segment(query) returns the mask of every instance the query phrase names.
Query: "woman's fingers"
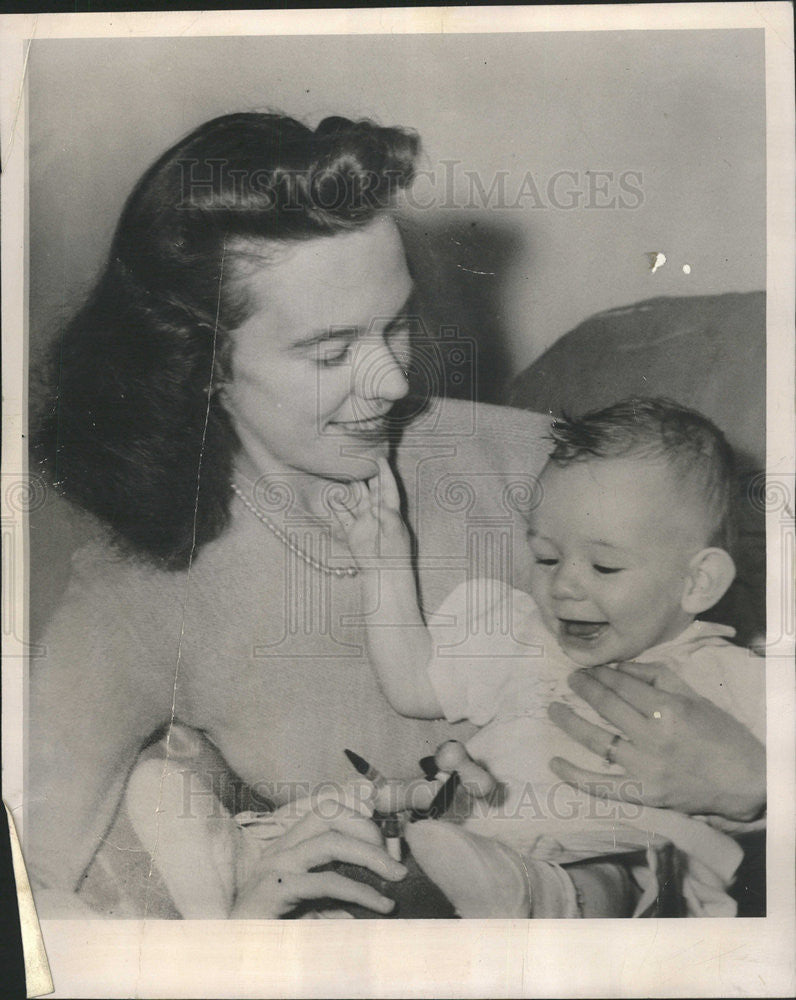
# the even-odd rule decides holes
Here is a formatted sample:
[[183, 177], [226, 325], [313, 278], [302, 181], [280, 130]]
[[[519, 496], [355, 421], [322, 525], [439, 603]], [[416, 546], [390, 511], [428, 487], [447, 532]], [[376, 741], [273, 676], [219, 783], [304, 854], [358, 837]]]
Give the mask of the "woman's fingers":
[[617, 671], [608, 666], [576, 671], [569, 676], [568, 682], [573, 691], [581, 697], [604, 718], [633, 739], [644, 734], [654, 711], [660, 710], [661, 698], [667, 697], [645, 683], [627, 675], [618, 675]]
[[279, 867], [267, 870], [256, 883], [245, 888], [239, 895], [231, 914], [234, 919], [267, 919], [282, 916], [287, 913], [303, 900], [330, 898], [358, 904], [381, 913], [389, 913], [394, 907], [394, 901], [382, 895], [369, 885], [349, 879], [335, 872], [297, 872]]
[[[584, 719], [566, 705], [558, 702], [552, 702], [547, 710], [551, 721], [579, 743], [601, 757], [605, 757], [609, 747], [612, 746], [614, 734]], [[622, 763], [619, 757], [619, 752], [614, 752], [613, 756], [616, 763]], [[627, 741], [623, 741], [618, 746], [624, 751]]]
[[746, 821], [757, 816], [765, 804], [765, 748], [749, 729], [678, 679], [664, 664], [621, 663], [617, 668], [597, 667], [575, 672], [569, 679], [570, 687], [601, 715], [620, 729], [624, 738], [616, 741], [611, 733], [583, 719], [564, 704], [550, 705], [549, 718], [578, 742], [603, 757], [607, 756], [622, 767], [626, 775], [618, 777], [583, 770], [558, 757], [550, 765], [557, 776], [591, 793], [694, 814], [708, 813]]
[[550, 768], [562, 780], [596, 797], [632, 802], [638, 804], [642, 802], [641, 794], [642, 784], [623, 775], [608, 775], [583, 769], [560, 757], [554, 757], [550, 762]]
[[371, 819], [355, 812], [347, 810], [338, 817], [326, 821], [326, 827], [343, 835], [378, 847], [382, 847], [382, 838], [379, 829]]
[[232, 915], [239, 918], [248, 918], [278, 916], [287, 912], [301, 900], [329, 897], [358, 904], [383, 913], [389, 912], [393, 907], [393, 902], [368, 885], [344, 877], [334, 872], [314, 872], [310, 870], [335, 861], [345, 862], [368, 869], [380, 877], [390, 881], [400, 881], [407, 873], [407, 869], [388, 855], [375, 825], [365, 817], [338, 803], [340, 814], [327, 819], [317, 812], [309, 812], [285, 834], [273, 843], [263, 856], [261, 877], [240, 894]]
[[337, 831], [328, 831], [301, 843], [280, 854], [280, 866], [295, 871], [303, 871], [333, 861], [343, 861], [366, 868], [383, 878], [393, 881], [398, 881], [405, 877], [407, 870], [403, 865], [390, 857], [384, 848], [345, 835]]
[[[315, 804], [314, 811], [308, 813], [278, 840], [274, 842], [274, 846], [284, 850], [318, 836], [330, 830], [335, 830], [345, 835], [379, 847], [382, 843], [381, 835], [375, 824], [367, 817], [331, 800], [323, 800]], [[333, 808], [334, 815], [328, 815]]]
[[288, 877], [290, 889], [296, 900], [330, 898], [359, 905], [378, 912], [387, 913], [394, 909], [395, 901], [381, 894], [369, 885], [349, 879], [335, 872], [320, 872]]
[[[640, 663], [632, 661], [619, 663], [614, 672], [622, 676], [628, 675], [652, 686], [657, 690], [693, 698], [697, 696], [696, 692], [687, 684], [670, 668], [662, 663]], [[627, 691], [623, 696], [627, 700], [632, 702], [631, 692]], [[620, 679], [619, 684], [623, 683]]]

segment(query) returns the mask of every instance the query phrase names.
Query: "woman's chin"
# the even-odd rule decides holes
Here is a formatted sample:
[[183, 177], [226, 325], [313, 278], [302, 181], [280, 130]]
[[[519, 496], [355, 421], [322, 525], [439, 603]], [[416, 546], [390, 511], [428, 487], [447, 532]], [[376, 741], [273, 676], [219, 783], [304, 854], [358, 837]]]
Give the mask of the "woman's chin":
[[369, 479], [378, 473], [377, 463], [380, 459], [387, 458], [389, 454], [389, 443], [385, 438], [377, 441], [367, 442], [354, 440], [343, 447], [336, 463], [330, 464], [328, 474], [324, 477], [341, 481], [351, 481]]

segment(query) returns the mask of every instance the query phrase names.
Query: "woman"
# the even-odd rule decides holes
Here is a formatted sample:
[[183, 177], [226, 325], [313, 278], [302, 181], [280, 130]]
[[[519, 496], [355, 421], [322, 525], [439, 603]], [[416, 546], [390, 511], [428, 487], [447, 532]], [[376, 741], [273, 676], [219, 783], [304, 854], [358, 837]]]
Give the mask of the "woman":
[[[388, 211], [392, 195], [411, 180], [418, 140], [406, 132], [333, 117], [313, 131], [284, 116], [239, 113], [206, 123], [162, 156], [143, 176], [124, 208], [104, 271], [93, 294], [54, 349], [53, 392], [39, 446], [60, 492], [98, 518], [105, 532], [75, 556], [70, 590], [44, 638], [49, 652], [32, 674], [29, 850], [34, 879], [64, 905], [104, 853], [125, 783], [141, 747], [164, 727], [170, 744], [175, 720], [207, 735], [236, 774], [275, 805], [311, 794], [324, 781], [344, 782], [352, 775], [343, 748], [356, 747], [397, 777], [416, 775], [416, 760], [454, 732], [450, 726], [402, 720], [388, 709], [364, 660], [359, 597], [350, 556], [331, 530], [331, 504], [350, 481], [373, 476], [378, 458], [391, 452], [418, 541], [418, 571], [428, 607], [465, 577], [473, 551], [502, 553], [494, 571], [522, 573], [526, 548], [512, 521], [544, 457], [545, 418], [432, 400], [405, 403], [412, 282], [397, 226]], [[313, 816], [235, 899], [232, 915], [279, 916], [299, 898], [331, 894], [385, 912], [390, 903], [348, 880], [330, 885], [308, 870], [327, 860], [357, 861], [388, 878], [404, 874], [360, 823], [320, 831]], [[149, 878], [132, 894], [150, 908]]]
[[[416, 537], [416, 566], [424, 606], [434, 608], [477, 564], [520, 585], [529, 565], [520, 513], [533, 496], [534, 476], [546, 459], [545, 417], [479, 405], [409, 395], [412, 280], [390, 203], [411, 180], [418, 141], [410, 133], [332, 117], [313, 131], [282, 115], [235, 114], [206, 123], [163, 155], [143, 176], [123, 210], [106, 266], [94, 292], [54, 348], [53, 392], [38, 446], [60, 492], [98, 519], [97, 538], [74, 557], [71, 586], [44, 639], [48, 652], [32, 673], [29, 857], [40, 906], [53, 915], [75, 908], [86, 874], [116, 853], [123, 790], [142, 746], [164, 731], [167, 756], [173, 755], [182, 724], [206, 736], [245, 783], [275, 806], [312, 796], [326, 783], [342, 784], [352, 776], [343, 749], [353, 747], [394, 777], [414, 777], [417, 759], [466, 728], [399, 718], [388, 708], [364, 656], [360, 597], [349, 552], [333, 531], [332, 505], [346, 500], [347, 483], [372, 477], [378, 458], [389, 455], [404, 492], [405, 513]], [[401, 880], [405, 869], [387, 856], [373, 824], [344, 809], [328, 822], [313, 811], [268, 850], [229, 904], [231, 917], [284, 916], [298, 901], [331, 895], [386, 914], [393, 904], [372, 887], [315, 867], [329, 861], [354, 862], [387, 879]], [[473, 843], [472, 864], [481, 866], [497, 914], [508, 916], [616, 915], [632, 912], [634, 894], [623, 868], [604, 863], [562, 870]], [[153, 816], [152, 854], [139, 885], [127, 874], [134, 912], [152, 912], [151, 873], [156, 868], [164, 772], [143, 812]], [[423, 861], [433, 861], [432, 824], [415, 824], [412, 847]], [[209, 794], [205, 787], [188, 789], [188, 804]]]
[[[626, 773], [617, 779], [589, 772], [557, 757], [551, 766], [562, 779], [587, 790], [592, 782], [599, 781], [604, 797], [629, 800], [627, 791], [629, 783], [646, 804], [693, 814], [708, 814], [724, 817], [727, 825], [760, 821], [766, 809], [766, 749], [742, 724], [709, 701], [699, 696], [663, 664], [626, 663], [613, 670], [602, 667], [575, 672], [569, 680], [573, 690], [625, 734], [622, 765]], [[612, 745], [613, 734], [582, 719], [566, 705], [556, 703], [551, 709], [551, 717], [570, 736], [603, 757]]]

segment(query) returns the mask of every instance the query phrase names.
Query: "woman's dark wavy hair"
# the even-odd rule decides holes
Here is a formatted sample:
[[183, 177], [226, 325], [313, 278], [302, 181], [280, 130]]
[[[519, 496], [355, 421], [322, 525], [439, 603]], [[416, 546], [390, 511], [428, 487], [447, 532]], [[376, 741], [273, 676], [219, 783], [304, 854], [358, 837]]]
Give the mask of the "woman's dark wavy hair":
[[339, 117], [327, 118], [314, 130], [287, 116], [263, 113], [237, 113], [206, 122], [161, 156], [143, 175], [123, 209], [104, 270], [95, 289], [52, 348], [45, 373], [45, 402], [35, 438], [35, 454], [60, 494], [104, 521], [122, 547], [171, 569], [186, 567], [193, 549], [218, 536], [227, 523], [232, 461], [239, 442], [217, 390], [227, 376], [231, 332], [246, 320], [249, 307], [239, 283], [222, 274], [226, 247], [250, 240], [291, 241], [335, 234], [364, 226], [389, 207], [393, 196], [411, 181], [420, 142], [412, 132]]

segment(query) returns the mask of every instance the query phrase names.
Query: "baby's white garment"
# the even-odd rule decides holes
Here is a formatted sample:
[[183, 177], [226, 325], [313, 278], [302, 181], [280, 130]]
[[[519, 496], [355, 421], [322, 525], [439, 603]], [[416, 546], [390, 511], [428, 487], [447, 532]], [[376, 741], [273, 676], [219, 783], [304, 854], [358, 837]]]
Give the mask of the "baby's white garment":
[[[574, 741], [548, 719], [547, 710], [553, 700], [567, 703], [582, 716], [606, 729], [607, 723], [569, 689], [566, 677], [580, 666], [567, 657], [545, 626], [533, 598], [495, 579], [477, 578], [455, 589], [429, 621], [434, 653], [429, 669], [431, 682], [448, 721], [467, 719], [483, 728], [468, 742], [468, 751], [504, 784], [507, 796], [498, 808], [476, 804], [466, 824], [474, 833], [494, 837], [531, 856], [558, 863], [641, 849], [649, 850], [669, 840], [685, 853], [689, 867], [684, 892], [693, 915], [734, 915], [734, 903], [723, 891], [730, 883], [743, 854], [734, 841], [705, 822], [673, 811], [596, 798], [562, 783], [548, 767], [552, 756], [561, 756], [589, 770], [622, 773]], [[636, 661], [664, 662], [689, 686], [746, 725], [761, 741], [765, 741], [765, 669], [763, 660], [728, 641], [735, 631], [725, 626], [696, 621], [674, 640], [648, 650]]]

